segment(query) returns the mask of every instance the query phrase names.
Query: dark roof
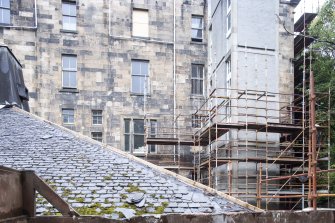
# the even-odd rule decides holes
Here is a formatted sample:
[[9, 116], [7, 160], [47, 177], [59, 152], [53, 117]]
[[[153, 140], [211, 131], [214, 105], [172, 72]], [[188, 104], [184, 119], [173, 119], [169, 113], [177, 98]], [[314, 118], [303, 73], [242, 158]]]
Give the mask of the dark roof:
[[28, 102], [29, 98], [28, 94], [28, 90], [25, 85], [22, 71], [22, 67], [20, 63], [7, 46], [0, 45], [0, 105], [13, 104], [29, 112], [29, 107]]
[[[57, 125], [41, 119], [33, 115], [16, 108], [2, 108], [0, 112], [0, 163], [5, 166], [17, 169], [32, 169], [44, 180], [55, 188], [56, 192], [80, 212], [88, 214], [101, 214], [115, 219], [120, 216], [111, 212], [135, 209], [137, 214], [172, 213], [209, 213], [262, 211], [239, 200], [200, 184], [114, 148], [107, 146]], [[145, 192], [145, 207], [139, 208], [128, 204], [126, 200], [130, 191]], [[40, 205], [36, 211], [43, 213], [51, 211]]]

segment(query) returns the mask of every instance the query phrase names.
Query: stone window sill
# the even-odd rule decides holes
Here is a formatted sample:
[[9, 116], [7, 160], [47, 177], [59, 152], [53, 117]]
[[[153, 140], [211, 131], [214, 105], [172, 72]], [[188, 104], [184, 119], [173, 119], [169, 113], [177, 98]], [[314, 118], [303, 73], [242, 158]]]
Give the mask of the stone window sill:
[[74, 30], [67, 30], [61, 29], [60, 32], [64, 33], [77, 34], [78, 34], [78, 31]]
[[59, 92], [72, 93], [79, 93], [79, 90], [75, 88], [63, 88], [59, 90]]

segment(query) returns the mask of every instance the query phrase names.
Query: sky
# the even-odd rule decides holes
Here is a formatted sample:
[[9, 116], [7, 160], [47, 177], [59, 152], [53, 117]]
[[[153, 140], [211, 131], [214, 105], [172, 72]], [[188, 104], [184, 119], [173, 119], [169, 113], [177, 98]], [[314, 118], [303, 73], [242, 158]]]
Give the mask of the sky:
[[318, 12], [318, 9], [322, 7], [322, 6], [326, 0], [301, 0], [298, 6], [296, 7], [295, 12], [295, 21], [297, 21], [303, 13], [304, 11], [307, 12]]

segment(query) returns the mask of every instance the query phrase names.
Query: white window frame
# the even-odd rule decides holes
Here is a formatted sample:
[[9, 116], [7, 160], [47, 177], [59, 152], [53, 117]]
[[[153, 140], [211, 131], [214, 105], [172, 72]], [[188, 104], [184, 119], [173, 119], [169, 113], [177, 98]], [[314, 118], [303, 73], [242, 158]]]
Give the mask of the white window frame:
[[[157, 120], [151, 119], [149, 120], [147, 120], [147, 125], [150, 125], [150, 128], [148, 128], [150, 131], [151, 132], [147, 134], [149, 135], [147, 136], [155, 138], [157, 134], [157, 129], [158, 127]], [[147, 148], [148, 153], [157, 153], [157, 145], [147, 145], [148, 148]], [[154, 125], [154, 130], [153, 127], [153, 123]]]
[[[131, 92], [132, 94], [141, 95], [145, 95], [150, 94], [150, 61], [146, 60], [134, 59], [132, 60], [131, 61]], [[143, 87], [140, 86], [140, 92], [138, 92], [134, 91], [135, 77], [140, 77], [144, 78], [143, 84], [144, 83]], [[134, 73], [133, 67], [133, 63], [136, 63], [134, 62], [139, 62], [141, 67], [140, 70], [141, 70], [140, 74]], [[144, 73], [142, 73], [142, 63], [146, 63], [147, 65], [147, 71], [144, 75]]]
[[[102, 125], [103, 123], [103, 112], [104, 111], [95, 109], [93, 110], [92, 111], [92, 125]], [[95, 117], [98, 122], [100, 121], [98, 120], [101, 120], [101, 123], [94, 123]], [[97, 113], [98, 111], [99, 113], [99, 114]], [[100, 117], [101, 119], [99, 119]]]
[[[63, 108], [62, 111], [62, 121], [64, 125], [73, 125], [75, 121], [75, 110], [73, 109], [67, 108]], [[64, 122], [65, 115], [69, 116], [69, 114], [65, 114], [64, 111], [72, 111], [73, 113], [73, 119], [72, 123], [71, 121]], [[66, 119], [69, 120], [69, 118]]]
[[[62, 87], [68, 89], [77, 89], [77, 69], [78, 71], [77, 62], [77, 55], [66, 54], [62, 54], [62, 59], [61, 57], [62, 63]], [[75, 76], [75, 85], [73, 86], [69, 84], [67, 87], [64, 83], [64, 72], [69, 72], [70, 74]], [[75, 66], [76, 67], [72, 68], [65, 67], [64, 63], [64, 59], [66, 58], [75, 58]], [[70, 84], [70, 81], [69, 82]]]
[[231, 96], [231, 76], [232, 78], [231, 69], [231, 58], [229, 57], [225, 64], [226, 66], [226, 96], [229, 97]]
[[[204, 64], [200, 64], [192, 63], [191, 66], [191, 94], [194, 95], [199, 95], [203, 96], [205, 91], [204, 78], [205, 73], [204, 68]], [[199, 92], [193, 92], [193, 80], [202, 82], [202, 92], [198, 93]], [[193, 72], [192, 74], [193, 68], [193, 66], [202, 67], [202, 77], [193, 77]]]
[[[11, 11], [10, 0], [4, 0], [0, 0], [0, 24], [10, 24], [11, 18]], [[9, 16], [8, 21], [9, 22], [5, 21], [4, 12], [9, 12]], [[2, 3], [6, 1], [8, 3], [8, 7], [4, 6], [4, 4]]]
[[227, 16], [229, 12], [230, 14], [231, 10], [231, 7], [232, 3], [231, 5], [232, 1], [233, 0], [229, 0], [225, 1], [227, 2]]
[[232, 25], [232, 0], [227, 0], [226, 3], [227, 7], [226, 20], [226, 38], [230, 38], [229, 37], [231, 33]]
[[[195, 42], [203, 42], [204, 30], [204, 17], [200, 15], [192, 15], [191, 22], [191, 40]], [[193, 27], [193, 19], [196, 18], [200, 18], [201, 20], [201, 28], [197, 27]], [[193, 37], [193, 33], [192, 31], [194, 30], [201, 30], [201, 38]]]
[[[151, 124], [155, 122], [155, 133], [151, 132], [148, 134], [151, 137], [155, 137], [157, 134], [157, 120], [151, 119], [153, 120], [147, 120], [139, 118], [124, 118], [123, 121], [123, 133], [124, 137], [123, 142], [123, 149], [125, 152], [134, 153], [139, 153], [142, 151], [136, 151], [134, 147], [135, 135], [143, 136], [144, 141], [146, 136], [145, 133], [145, 128], [148, 123], [150, 126], [150, 131], [151, 131]], [[135, 133], [134, 126], [135, 120], [139, 120], [143, 121], [144, 129], [143, 134], [141, 133]], [[146, 146], [145, 147], [145, 151], [148, 153], [157, 153], [157, 146], [155, 145], [148, 145]], [[129, 137], [129, 148], [126, 149], [126, 135], [130, 136]], [[129, 122], [129, 132], [126, 132], [126, 128], [125, 123], [127, 119]], [[152, 148], [154, 148], [153, 152]], [[148, 121], [147, 122], [147, 123], [144, 122]]]
[[[70, 31], [76, 31], [77, 29], [77, 10], [76, 1], [65, 1], [63, 0], [62, 3], [62, 24], [63, 30]], [[70, 13], [64, 12], [63, 7], [64, 5], [68, 5], [69, 6], [74, 7], [75, 11], [75, 15], [71, 15]], [[64, 24], [69, 24], [65, 22], [65, 19], [75, 19], [74, 28], [69, 27], [71, 26], [67, 26]], [[71, 24], [73, 23], [68, 23]]]
[[[132, 36], [137, 37], [144, 38], [148, 38], [149, 36], [149, 10], [146, 9], [134, 8], [132, 10]], [[140, 12], [142, 13], [146, 13], [146, 22], [135, 21], [135, 14]], [[145, 26], [147, 32], [137, 32], [137, 27], [135, 26]]]
[[[232, 72], [231, 67], [232, 69], [231, 63], [232, 61], [230, 56], [226, 61], [225, 63], [226, 69], [226, 92], [228, 100], [228, 101], [226, 104], [226, 120], [229, 124], [231, 121], [231, 117], [232, 113], [231, 108], [231, 99], [230, 101], [231, 96], [231, 92], [232, 82], [231, 83]], [[227, 133], [227, 137], [229, 137], [229, 133]]]

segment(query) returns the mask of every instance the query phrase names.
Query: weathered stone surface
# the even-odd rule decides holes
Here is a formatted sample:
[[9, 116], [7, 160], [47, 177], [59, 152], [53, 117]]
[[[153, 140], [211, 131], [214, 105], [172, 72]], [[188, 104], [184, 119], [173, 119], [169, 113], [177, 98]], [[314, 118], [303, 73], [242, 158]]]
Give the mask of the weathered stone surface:
[[[191, 63], [198, 63], [206, 65], [207, 59], [207, 2], [202, 0], [193, 0], [191, 4], [183, 0], [176, 0], [176, 44], [173, 43], [173, 15], [174, 9], [172, 0], [134, 0], [117, 0], [109, 1], [77, 0], [77, 30], [73, 32], [64, 32], [62, 24], [62, 1], [56, 0], [37, 0], [37, 15], [35, 15], [35, 6], [33, 0], [12, 1], [11, 0], [11, 25], [23, 28], [2, 28], [0, 23], [0, 42], [8, 45], [24, 66], [23, 73], [26, 84], [31, 93], [30, 107], [33, 113], [58, 124], [63, 124], [61, 113], [62, 108], [73, 108], [75, 112], [75, 124], [65, 126], [88, 136], [93, 132], [103, 132], [103, 142], [123, 150], [124, 142], [123, 118], [143, 119], [145, 113], [166, 115], [172, 117], [174, 104], [174, 64], [173, 49], [175, 44], [176, 52], [176, 98], [176, 107], [183, 113], [191, 113], [195, 108], [194, 104], [204, 99], [202, 95], [191, 99]], [[132, 86], [131, 63], [133, 59], [149, 61], [149, 75], [150, 95], [144, 99], [143, 95], [132, 94], [131, 90]], [[72, 54], [77, 56], [77, 89], [62, 89], [62, 54]], [[134, 8], [147, 9], [149, 13], [149, 38], [137, 38], [132, 35], [132, 10]], [[204, 16], [203, 43], [195, 44], [191, 42], [192, 25], [192, 14]], [[103, 123], [100, 127], [92, 124], [92, 110], [103, 110]], [[172, 125], [172, 118], [166, 120], [161, 117], [158, 121], [159, 126]], [[159, 146], [158, 153], [171, 153], [173, 147]], [[188, 116], [187, 125], [191, 125], [191, 118]], [[38, 23], [36, 28], [35, 20], [36, 16]]]

